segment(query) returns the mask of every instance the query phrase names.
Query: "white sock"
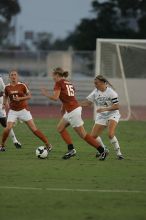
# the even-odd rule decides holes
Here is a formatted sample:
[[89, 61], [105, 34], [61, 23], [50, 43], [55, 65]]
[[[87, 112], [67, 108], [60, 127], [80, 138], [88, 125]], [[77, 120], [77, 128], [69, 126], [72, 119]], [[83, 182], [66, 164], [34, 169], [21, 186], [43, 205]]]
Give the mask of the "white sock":
[[105, 146], [101, 138], [100, 137], [99, 135], [96, 139], [100, 144], [104, 149], [105, 147]]
[[119, 156], [123, 154], [121, 153], [119, 143], [116, 137], [115, 136], [111, 139], [110, 140], [111, 144], [113, 145], [117, 155]]
[[10, 131], [10, 134], [9, 134], [13, 142], [13, 143], [17, 143], [18, 141], [16, 138], [15, 134], [12, 128]]

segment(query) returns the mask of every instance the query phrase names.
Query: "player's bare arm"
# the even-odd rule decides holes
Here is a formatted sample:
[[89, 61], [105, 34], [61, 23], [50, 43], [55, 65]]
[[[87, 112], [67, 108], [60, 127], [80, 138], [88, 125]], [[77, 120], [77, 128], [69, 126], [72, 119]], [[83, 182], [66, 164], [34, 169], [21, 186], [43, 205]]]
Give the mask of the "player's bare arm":
[[3, 101], [2, 108], [5, 109], [7, 104], [8, 104], [8, 96], [4, 95], [3, 97]]
[[78, 103], [83, 107], [91, 106], [92, 104], [92, 102], [88, 100], [85, 100]]
[[97, 109], [98, 114], [99, 113], [107, 111], [110, 111], [119, 110], [119, 104], [114, 104], [111, 106]]
[[49, 95], [48, 90], [44, 88], [41, 89], [42, 95], [43, 95], [50, 99], [50, 100], [57, 101], [59, 98], [60, 94], [60, 90], [55, 90], [53, 94], [54, 95]]
[[19, 101], [17, 102], [27, 100], [31, 99], [31, 93], [28, 93], [23, 97], [16, 96], [12, 99], [15, 101]]
[[66, 111], [65, 110], [64, 106], [62, 104], [61, 107], [60, 112], [62, 116], [64, 115]]

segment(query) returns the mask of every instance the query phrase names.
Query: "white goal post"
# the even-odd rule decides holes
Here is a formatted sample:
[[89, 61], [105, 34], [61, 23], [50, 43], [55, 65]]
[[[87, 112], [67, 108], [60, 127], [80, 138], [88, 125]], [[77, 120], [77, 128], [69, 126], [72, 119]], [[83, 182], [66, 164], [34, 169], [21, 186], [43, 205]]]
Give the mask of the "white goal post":
[[100, 38], [96, 40], [96, 58], [95, 75], [101, 74], [108, 78], [110, 82], [111, 82], [118, 93], [121, 107], [121, 111], [122, 115], [121, 119], [124, 120], [129, 120], [132, 114], [131, 105], [128, 88], [127, 83], [127, 78], [131, 78], [135, 77], [136, 74], [140, 73], [142, 74], [145, 70], [146, 72], [146, 40], [128, 39], [102, 39]]

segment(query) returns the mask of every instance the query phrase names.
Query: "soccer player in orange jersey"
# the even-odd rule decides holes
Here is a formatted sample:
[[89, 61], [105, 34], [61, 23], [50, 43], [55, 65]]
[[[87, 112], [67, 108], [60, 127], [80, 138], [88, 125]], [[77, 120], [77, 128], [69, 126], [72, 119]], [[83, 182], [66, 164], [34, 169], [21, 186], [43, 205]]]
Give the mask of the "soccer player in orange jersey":
[[7, 122], [7, 126], [4, 130], [2, 137], [0, 149], [0, 151], [5, 151], [5, 143], [10, 132], [10, 131], [17, 120], [18, 119], [19, 119], [25, 122], [30, 129], [38, 138], [42, 140], [48, 150], [50, 151], [52, 147], [51, 144], [49, 144], [48, 140], [40, 130], [38, 130], [32, 118], [32, 116], [29, 110], [28, 111], [28, 106], [27, 99], [28, 101], [31, 97], [30, 90], [29, 92], [28, 88], [25, 83], [22, 83], [18, 81], [19, 77], [18, 76], [18, 72], [16, 71], [11, 71], [9, 75], [10, 80], [10, 84], [6, 85], [5, 88], [3, 102], [3, 108], [5, 108], [8, 100], [10, 108], [8, 114]]
[[[4, 81], [3, 80], [1, 76], [0, 77], [0, 124], [3, 125], [1, 126], [5, 128], [7, 125], [7, 120], [6, 113], [5, 109], [2, 108], [3, 100], [3, 95], [5, 87]], [[10, 136], [16, 148], [19, 148], [17, 149], [21, 148], [21, 144], [17, 139], [13, 129], [11, 129], [10, 132]]]
[[71, 125], [80, 137], [86, 141], [89, 144], [94, 147], [99, 151], [100, 155], [99, 159], [102, 160], [106, 159], [107, 153], [105, 149], [92, 137], [86, 132], [83, 126], [83, 121], [81, 117], [81, 113], [82, 109], [75, 97], [75, 91], [74, 87], [71, 82], [66, 79], [68, 76], [68, 72], [63, 71], [61, 68], [57, 68], [53, 71], [52, 75], [53, 79], [55, 82], [54, 90], [54, 94], [53, 95], [49, 95], [47, 89], [43, 88], [42, 90], [42, 94], [50, 99], [55, 101], [59, 99], [60, 99], [63, 104], [63, 108], [65, 109], [65, 112], [59, 123], [57, 127], [59, 133], [68, 146], [68, 151], [63, 157], [63, 159], [68, 159], [71, 157], [75, 156], [76, 152], [75, 148], [74, 148], [72, 140], [69, 134], [66, 129], [67, 126]]

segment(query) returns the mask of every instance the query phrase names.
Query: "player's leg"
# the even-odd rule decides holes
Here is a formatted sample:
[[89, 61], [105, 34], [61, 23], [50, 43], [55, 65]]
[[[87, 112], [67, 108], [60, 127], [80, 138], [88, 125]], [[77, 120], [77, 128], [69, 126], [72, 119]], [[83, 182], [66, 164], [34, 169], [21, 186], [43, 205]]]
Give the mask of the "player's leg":
[[32, 118], [32, 116], [30, 112], [31, 111], [29, 111], [25, 109], [24, 109], [20, 111], [19, 114], [19, 119], [25, 122], [31, 131], [43, 142], [48, 150], [51, 151], [52, 147], [52, 146], [49, 142], [47, 137], [39, 130], [38, 129], [35, 124]]
[[98, 150], [101, 156], [100, 159], [103, 160], [106, 158], [106, 154], [107, 155], [105, 150], [104, 149], [97, 140], [92, 137], [91, 135], [86, 132], [83, 125], [84, 123], [81, 116], [82, 109], [83, 108], [79, 107], [78, 108], [73, 111], [73, 112], [69, 114], [69, 120], [71, 125], [81, 138], [83, 139], [89, 144]]
[[[107, 150], [107, 148], [104, 144], [100, 136], [106, 127], [106, 126], [101, 124], [97, 124], [95, 123], [93, 127], [91, 132], [91, 136], [97, 140], [100, 144], [101, 146]], [[98, 151], [97, 152], [96, 157], [99, 157], [100, 155]]]
[[9, 110], [8, 115], [7, 121], [7, 125], [4, 129], [2, 136], [1, 142], [0, 151], [5, 151], [5, 143], [8, 137], [10, 132], [13, 127], [15, 122], [16, 122], [17, 118], [17, 112], [12, 110]]
[[60, 134], [62, 138], [65, 142], [66, 143], [68, 148], [68, 152], [66, 153], [65, 154], [62, 158], [65, 159], [69, 159], [69, 158], [74, 156], [76, 155], [76, 151], [73, 144], [72, 140], [69, 133], [68, 132], [66, 128], [70, 125], [67, 118], [67, 114], [65, 114], [61, 119], [58, 124], [57, 126], [57, 130]]
[[0, 151], [5, 151], [5, 143], [13, 126], [14, 124], [14, 122], [7, 122], [7, 125], [4, 129], [2, 136], [0, 148]]
[[109, 120], [108, 125], [108, 134], [111, 144], [113, 145], [117, 155], [118, 159], [124, 159], [121, 152], [119, 143], [117, 137], [115, 135], [115, 131], [117, 126], [117, 122], [114, 120]]
[[10, 132], [10, 134], [9, 134], [13, 142], [13, 143], [17, 149], [19, 149], [23, 146], [21, 144], [17, 139], [13, 129], [11, 129]]
[[102, 160], [104, 160], [106, 158], [107, 154], [106, 150], [101, 146], [99, 142], [96, 142], [98, 141], [91, 136], [91, 135], [86, 132], [83, 125], [79, 127], [74, 127], [74, 129], [81, 138], [83, 139], [90, 145], [97, 149], [100, 154], [100, 155], [99, 159]]
[[32, 118], [31, 120], [25, 121], [25, 122], [31, 131], [45, 144], [46, 148], [50, 151], [52, 150], [52, 146], [49, 142], [47, 137], [37, 128]]
[[98, 143], [96, 139], [94, 139], [91, 135], [86, 132], [83, 125], [84, 123], [81, 116], [82, 109], [83, 108], [79, 107], [73, 111], [72, 112], [68, 114], [69, 121], [71, 125], [80, 137], [83, 139], [89, 144], [97, 149], [101, 155], [100, 159], [103, 160], [106, 158], [106, 152], [102, 146]]
[[101, 146], [105, 147], [105, 145], [103, 143], [101, 138], [100, 137], [100, 136], [105, 128], [107, 127], [107, 120], [106, 118], [101, 116], [102, 115], [97, 114], [96, 117], [95, 121], [95, 125], [94, 125], [92, 130], [91, 135], [94, 136], [101, 145]]
[[[17, 139], [16, 137], [13, 129], [11, 129], [9, 134], [12, 140], [14, 145], [15, 145], [16, 148], [21, 148], [21, 144]], [[5, 128], [7, 125], [7, 118], [5, 117], [1, 118], [0, 117], [0, 121], [1, 125]]]
[[102, 140], [100, 136], [101, 135], [103, 131], [106, 127], [105, 125], [98, 124], [94, 124], [94, 125], [91, 132], [91, 136], [95, 138], [96, 140], [97, 138], [97, 140], [101, 145], [102, 146], [104, 147], [106, 145], [104, 145]]

